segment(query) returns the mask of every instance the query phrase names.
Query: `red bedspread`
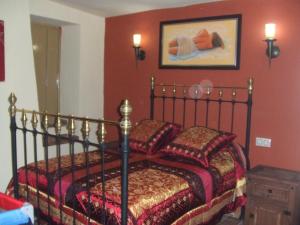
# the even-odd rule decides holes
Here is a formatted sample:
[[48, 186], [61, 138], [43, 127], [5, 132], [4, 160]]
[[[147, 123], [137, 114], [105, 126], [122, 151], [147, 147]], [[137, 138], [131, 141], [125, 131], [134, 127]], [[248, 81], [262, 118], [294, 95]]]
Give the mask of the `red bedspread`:
[[[242, 151], [235, 145], [231, 144], [209, 158], [209, 169], [203, 168], [200, 164], [190, 160], [157, 154], [151, 157], [144, 155], [131, 153], [129, 167], [128, 216], [128, 224], [159, 224], [163, 225], [175, 223], [182, 224], [177, 221], [187, 221], [184, 215], [193, 210], [197, 210], [201, 205], [205, 205], [208, 209], [213, 206], [216, 199], [235, 189], [238, 180], [244, 177], [244, 169]], [[101, 218], [105, 217], [107, 224], [120, 224], [121, 183], [120, 158], [118, 154], [106, 152], [105, 157], [105, 178], [106, 182], [105, 191], [106, 196], [105, 207], [105, 213], [103, 210], [101, 166], [100, 165], [101, 158], [98, 151], [89, 152], [89, 177], [86, 177], [86, 171], [84, 167], [86, 160], [84, 153], [76, 154], [75, 159], [75, 165], [73, 169], [74, 179], [72, 183], [72, 173], [70, 156], [62, 157], [62, 171], [58, 174], [57, 158], [49, 161], [48, 176], [46, 172], [46, 165], [44, 161], [38, 162], [38, 182], [36, 182], [35, 167], [32, 163], [27, 168], [27, 180], [25, 167], [19, 170], [19, 179], [20, 183], [26, 184], [26, 180], [36, 191], [38, 185], [38, 189], [46, 194], [48, 189], [58, 205], [61, 198], [65, 205], [71, 207], [75, 205], [78, 212], [89, 214], [93, 221], [101, 223]], [[21, 188], [20, 195], [26, 196], [25, 188]], [[90, 187], [90, 200], [88, 201], [87, 185]], [[239, 201], [239, 205], [234, 206], [240, 206], [244, 202]], [[59, 174], [62, 178], [59, 183]], [[74, 204], [74, 200], [78, 201]]]

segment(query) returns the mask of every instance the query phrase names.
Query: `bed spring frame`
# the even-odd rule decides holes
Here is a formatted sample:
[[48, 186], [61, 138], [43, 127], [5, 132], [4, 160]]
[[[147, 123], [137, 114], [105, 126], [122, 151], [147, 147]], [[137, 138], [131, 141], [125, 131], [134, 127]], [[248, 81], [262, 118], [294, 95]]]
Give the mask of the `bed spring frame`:
[[[176, 106], [181, 103], [182, 113], [181, 114], [182, 121], [179, 123], [185, 128], [187, 117], [187, 110], [193, 109], [193, 126], [199, 125], [207, 127], [209, 126], [209, 116], [211, 111], [211, 106], [216, 103], [217, 107], [217, 127], [214, 128], [220, 131], [222, 122], [222, 109], [225, 104], [229, 105], [231, 109], [230, 117], [226, 117], [230, 120], [230, 127], [229, 132], [234, 132], [234, 124], [236, 112], [236, 106], [241, 105], [246, 106], [247, 111], [246, 116], [245, 143], [243, 146], [247, 162], [247, 169], [250, 169], [250, 164], [249, 155], [251, 122], [253, 87], [253, 78], [248, 78], [247, 86], [243, 87], [235, 86], [216, 86], [212, 87], [208, 86], [201, 89], [197, 88], [189, 89], [191, 86], [176, 84], [156, 84], [154, 75], [151, 77], [150, 100], [150, 118], [153, 119], [155, 114], [156, 102], [160, 103], [161, 115], [160, 119], [164, 121], [166, 120], [166, 111], [172, 111], [172, 116], [171, 121], [175, 123], [176, 113]], [[198, 111], [200, 107], [204, 107], [204, 124], [198, 123], [199, 118], [202, 114]], [[237, 99], [238, 92], [247, 92], [247, 100], [241, 100]], [[225, 92], [231, 92], [231, 97], [225, 97]], [[193, 107], [187, 107], [187, 102], [192, 102]], [[167, 101], [171, 102], [171, 106], [167, 105]], [[177, 93], [179, 89], [182, 93]]]
[[[88, 206], [87, 213], [86, 224], [90, 224], [91, 217], [90, 198], [90, 189], [88, 179], [90, 173], [89, 168], [89, 159], [88, 157], [89, 147], [95, 147], [100, 150], [101, 158], [102, 198], [106, 203], [105, 187], [104, 151], [107, 148], [105, 140], [106, 132], [105, 125], [116, 126], [121, 132], [120, 142], [121, 144], [121, 173], [122, 177], [121, 184], [121, 225], [127, 225], [128, 191], [128, 164], [129, 146], [128, 139], [131, 127], [130, 115], [133, 110], [128, 100], [124, 101], [120, 108], [120, 112], [122, 117], [120, 122], [101, 119], [93, 119], [57, 114], [53, 114], [45, 112], [39, 112], [16, 108], [17, 97], [12, 93], [9, 98], [10, 105], [9, 109], [10, 117], [11, 143], [12, 151], [12, 159], [13, 181], [14, 188], [13, 193], [15, 198], [20, 199], [18, 176], [18, 161], [17, 138], [17, 131], [21, 131], [24, 145], [23, 149], [26, 185], [27, 201], [29, 196], [28, 177], [28, 161], [27, 157], [28, 153], [27, 138], [27, 134], [32, 134], [33, 140], [33, 149], [35, 169], [36, 189], [37, 194], [36, 199], [37, 208], [40, 209], [40, 201], [38, 181], [38, 172], [37, 168], [38, 158], [38, 144], [37, 140], [39, 134], [43, 138], [44, 144], [44, 157], [46, 169], [46, 176], [48, 181], [49, 170], [48, 157], [48, 140], [50, 137], [55, 138], [58, 169], [58, 181], [60, 198], [59, 201], [59, 220], [61, 224], [63, 223], [62, 200], [61, 165], [61, 142], [66, 140], [69, 145], [69, 154], [71, 158], [71, 162], [72, 184], [75, 179], [74, 174], [74, 146], [76, 142], [82, 144], [85, 155], [85, 168], [87, 183]], [[98, 124], [97, 134], [98, 143], [90, 142], [90, 124]], [[47, 210], [48, 224], [51, 224], [50, 218], [51, 212], [50, 205], [49, 186], [48, 184], [47, 197]], [[75, 123], [79, 121], [82, 125], [81, 129], [82, 139], [74, 138], [76, 131]], [[68, 120], [67, 126], [68, 136], [61, 135], [62, 129], [62, 119]], [[49, 118], [55, 118], [55, 131], [53, 134], [49, 132]], [[17, 126], [16, 117], [16, 113], [21, 113], [21, 126]], [[72, 219], [72, 225], [76, 224], [74, 204], [73, 200]], [[36, 223], [40, 225], [40, 211], [36, 209]], [[31, 128], [27, 128], [27, 115], [31, 115]], [[41, 129], [38, 128], [38, 115], [42, 118], [41, 125]], [[100, 222], [105, 225], [105, 212]], [[105, 210], [105, 204], [103, 204], [103, 210]]]

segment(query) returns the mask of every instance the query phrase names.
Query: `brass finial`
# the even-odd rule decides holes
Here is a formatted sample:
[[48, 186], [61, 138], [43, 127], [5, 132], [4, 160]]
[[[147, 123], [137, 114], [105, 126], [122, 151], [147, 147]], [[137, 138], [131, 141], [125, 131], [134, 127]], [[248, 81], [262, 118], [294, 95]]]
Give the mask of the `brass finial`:
[[16, 111], [17, 109], [15, 105], [17, 100], [17, 99], [14, 93], [11, 93], [9, 97], [10, 106], [9, 109], [10, 116], [13, 117], [16, 115]]
[[24, 109], [22, 110], [21, 121], [24, 129], [25, 127], [26, 129], [27, 117], [27, 116]]
[[132, 112], [132, 108], [128, 100], [126, 98], [120, 108], [120, 112], [122, 116], [122, 121], [121, 119], [120, 125], [123, 135], [129, 135], [130, 130], [132, 126], [130, 119], [130, 116]]
[[155, 86], [155, 79], [154, 75], [152, 76], [151, 77], [151, 90], [154, 90]]
[[183, 97], [186, 97], [186, 93], [187, 93], [186, 87], [183, 87]]
[[55, 126], [55, 131], [57, 135], [60, 135], [62, 126], [60, 113], [58, 113], [56, 117]]
[[36, 129], [37, 127], [38, 121], [37, 117], [37, 113], [34, 111], [33, 110], [31, 121], [33, 129]]
[[207, 87], [207, 88], [206, 92], [207, 96], [210, 96], [211, 92], [211, 87]]
[[176, 94], [176, 84], [174, 82], [172, 93], [173, 91], [173, 95], [175, 98]]
[[47, 130], [49, 127], [49, 121], [46, 109], [43, 114], [42, 129], [43, 127], [44, 131], [48, 131]]
[[107, 132], [105, 128], [105, 123], [103, 122], [101, 122], [98, 124], [98, 128], [96, 134], [98, 138], [99, 143], [101, 143], [101, 144], [105, 142], [105, 137], [107, 133]]
[[194, 95], [196, 99], [198, 96], [198, 89], [196, 88], [194, 92]]
[[222, 98], [223, 96], [223, 90], [221, 88], [219, 91], [219, 97]]
[[251, 94], [253, 93], [253, 85], [254, 81], [253, 78], [249, 78], [248, 83], [248, 93]]
[[235, 88], [234, 90], [233, 88], [232, 93], [232, 97], [235, 98], [236, 98], [237, 93]]
[[163, 96], [165, 96], [166, 92], [166, 88], [167, 87], [163, 86], [162, 91]]
[[67, 125], [68, 134], [71, 136], [75, 135], [76, 127], [75, 123], [75, 119], [74, 119], [73, 115], [71, 115], [68, 120], [68, 127]]
[[82, 123], [82, 129], [81, 127], [82, 136], [84, 140], [88, 139], [90, 131], [90, 128], [88, 120], [84, 120]]

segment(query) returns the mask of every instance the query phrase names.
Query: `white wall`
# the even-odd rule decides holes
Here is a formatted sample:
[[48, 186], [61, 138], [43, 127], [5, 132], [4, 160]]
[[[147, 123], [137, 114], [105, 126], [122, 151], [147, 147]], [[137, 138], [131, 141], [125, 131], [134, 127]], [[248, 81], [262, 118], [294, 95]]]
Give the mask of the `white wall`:
[[[79, 35], [75, 40], [78, 44], [77, 48], [78, 58], [73, 55], [73, 60], [70, 60], [72, 56], [67, 53], [61, 57], [64, 64], [62, 68], [64, 79], [61, 84], [64, 89], [62, 100], [68, 103], [64, 109], [66, 113], [85, 115], [92, 117], [99, 117], [103, 115], [103, 68], [104, 36], [105, 22], [104, 18], [93, 15], [46, 0], [0, 0], [0, 19], [5, 21], [5, 70], [6, 78], [4, 82], [0, 82], [0, 172], [0, 191], [4, 191], [11, 176], [11, 154], [8, 109], [8, 96], [13, 90], [18, 98], [17, 106], [20, 107], [38, 109], [36, 82], [35, 78], [30, 25], [30, 16], [32, 15], [54, 20], [61, 21], [64, 25], [63, 29], [70, 30], [75, 29]], [[67, 43], [68, 37], [61, 37]], [[22, 153], [21, 145], [17, 149]], [[66, 84], [67, 80], [73, 85]], [[74, 66], [69, 64], [76, 62]], [[31, 145], [28, 149], [32, 150]], [[32, 160], [32, 154], [29, 158]], [[74, 68], [78, 68], [77, 72]], [[20, 157], [20, 161], [24, 160]]]
[[[62, 79], [61, 84], [62, 95], [61, 104], [64, 102], [62, 101], [76, 103], [72, 106], [61, 106], [62, 112], [92, 117], [99, 117], [103, 115], [103, 75], [104, 71], [103, 67], [104, 61], [103, 57], [104, 51], [105, 18], [97, 16], [50, 1], [46, 0], [30, 0], [30, 13], [35, 16], [46, 18], [52, 20], [60, 21], [64, 24], [62, 32], [62, 51], [61, 75]], [[76, 31], [80, 36], [71, 38]], [[76, 51], [79, 52], [79, 58], [76, 58]], [[78, 79], [78, 84], [74, 83], [74, 79]], [[79, 45], [76, 49], [74, 48], [79, 41]], [[71, 81], [70, 85], [65, 81]], [[65, 51], [66, 47], [70, 50]], [[79, 65], [74, 64], [78, 61]], [[79, 111], [73, 111], [77, 109]], [[70, 67], [70, 62], [72, 63]]]
[[4, 191], [11, 176], [11, 155], [10, 138], [8, 108], [8, 97], [10, 92], [14, 92], [18, 98], [17, 105], [19, 107], [34, 108], [38, 109], [36, 83], [34, 73], [34, 63], [33, 59], [31, 35], [30, 27], [29, 6], [27, 1], [11, 0], [7, 0], [3, 1], [0, 1], [0, 19], [4, 20], [5, 32], [5, 71], [6, 77], [4, 82], [0, 82], [0, 122], [0, 163], [1, 167], [0, 172], [0, 190]]

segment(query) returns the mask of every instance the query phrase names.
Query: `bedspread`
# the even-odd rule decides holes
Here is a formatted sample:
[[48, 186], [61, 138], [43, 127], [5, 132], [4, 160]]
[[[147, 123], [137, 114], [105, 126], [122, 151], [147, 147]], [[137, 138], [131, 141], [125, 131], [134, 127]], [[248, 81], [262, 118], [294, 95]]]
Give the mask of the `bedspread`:
[[[213, 207], [215, 199], [234, 189], [237, 185], [237, 181], [243, 179], [244, 169], [242, 152], [235, 144], [230, 144], [210, 157], [208, 169], [202, 167], [199, 163], [186, 159], [160, 154], [156, 154], [152, 156], [131, 153], [128, 168], [129, 172], [128, 177], [129, 182], [128, 193], [128, 224], [151, 224], [155, 225], [176, 224], [182, 224], [177, 221], [186, 221], [185, 215], [203, 205], [208, 209]], [[61, 200], [69, 212], [71, 207], [76, 206], [75, 211], [91, 215], [91, 221], [101, 224], [104, 216], [107, 224], [120, 224], [121, 218], [121, 186], [120, 155], [109, 151], [105, 153], [105, 202], [102, 198], [102, 181], [99, 151], [92, 151], [88, 153], [89, 165], [89, 174], [87, 178], [85, 169], [86, 153], [76, 154], [74, 158], [75, 165], [72, 169], [70, 156], [61, 157], [61, 172], [58, 173], [57, 158], [49, 161], [47, 175], [45, 161], [39, 161], [37, 169], [33, 163], [24, 168], [19, 169], [20, 195], [26, 196], [26, 179], [30, 187], [29, 193], [33, 196], [37, 188], [42, 192], [44, 201], [46, 197], [45, 193], [50, 192], [52, 204], [58, 206]], [[90, 189], [90, 197], [86, 189], [89, 185]], [[38, 170], [38, 177], [34, 172]], [[72, 170], [74, 176], [72, 181]], [[105, 205], [105, 211], [102, 210]]]
[[[170, 224], [182, 215], [199, 206], [209, 202], [214, 198], [222, 194], [231, 189], [235, 188], [237, 180], [242, 178], [244, 174], [244, 168], [239, 153], [233, 145], [229, 145], [219, 152], [213, 155], [209, 162], [211, 166], [207, 169], [203, 168], [199, 163], [189, 160], [163, 155], [137, 161], [129, 165], [129, 173], [128, 178], [129, 182], [128, 193], [128, 213], [129, 215], [128, 224], [150, 224], [157, 225]], [[93, 219], [100, 218], [103, 214], [103, 203], [106, 209], [105, 216], [108, 224], [120, 224], [121, 216], [121, 178], [119, 168], [113, 168], [105, 172], [107, 173], [105, 190], [106, 196], [106, 202], [104, 203], [102, 199], [102, 185], [98, 183], [92, 186], [90, 190], [90, 201], [88, 201], [88, 193], [85, 191], [80, 192], [76, 195], [78, 200], [86, 212], [90, 212]], [[82, 184], [86, 187], [85, 180], [81, 180]]]

